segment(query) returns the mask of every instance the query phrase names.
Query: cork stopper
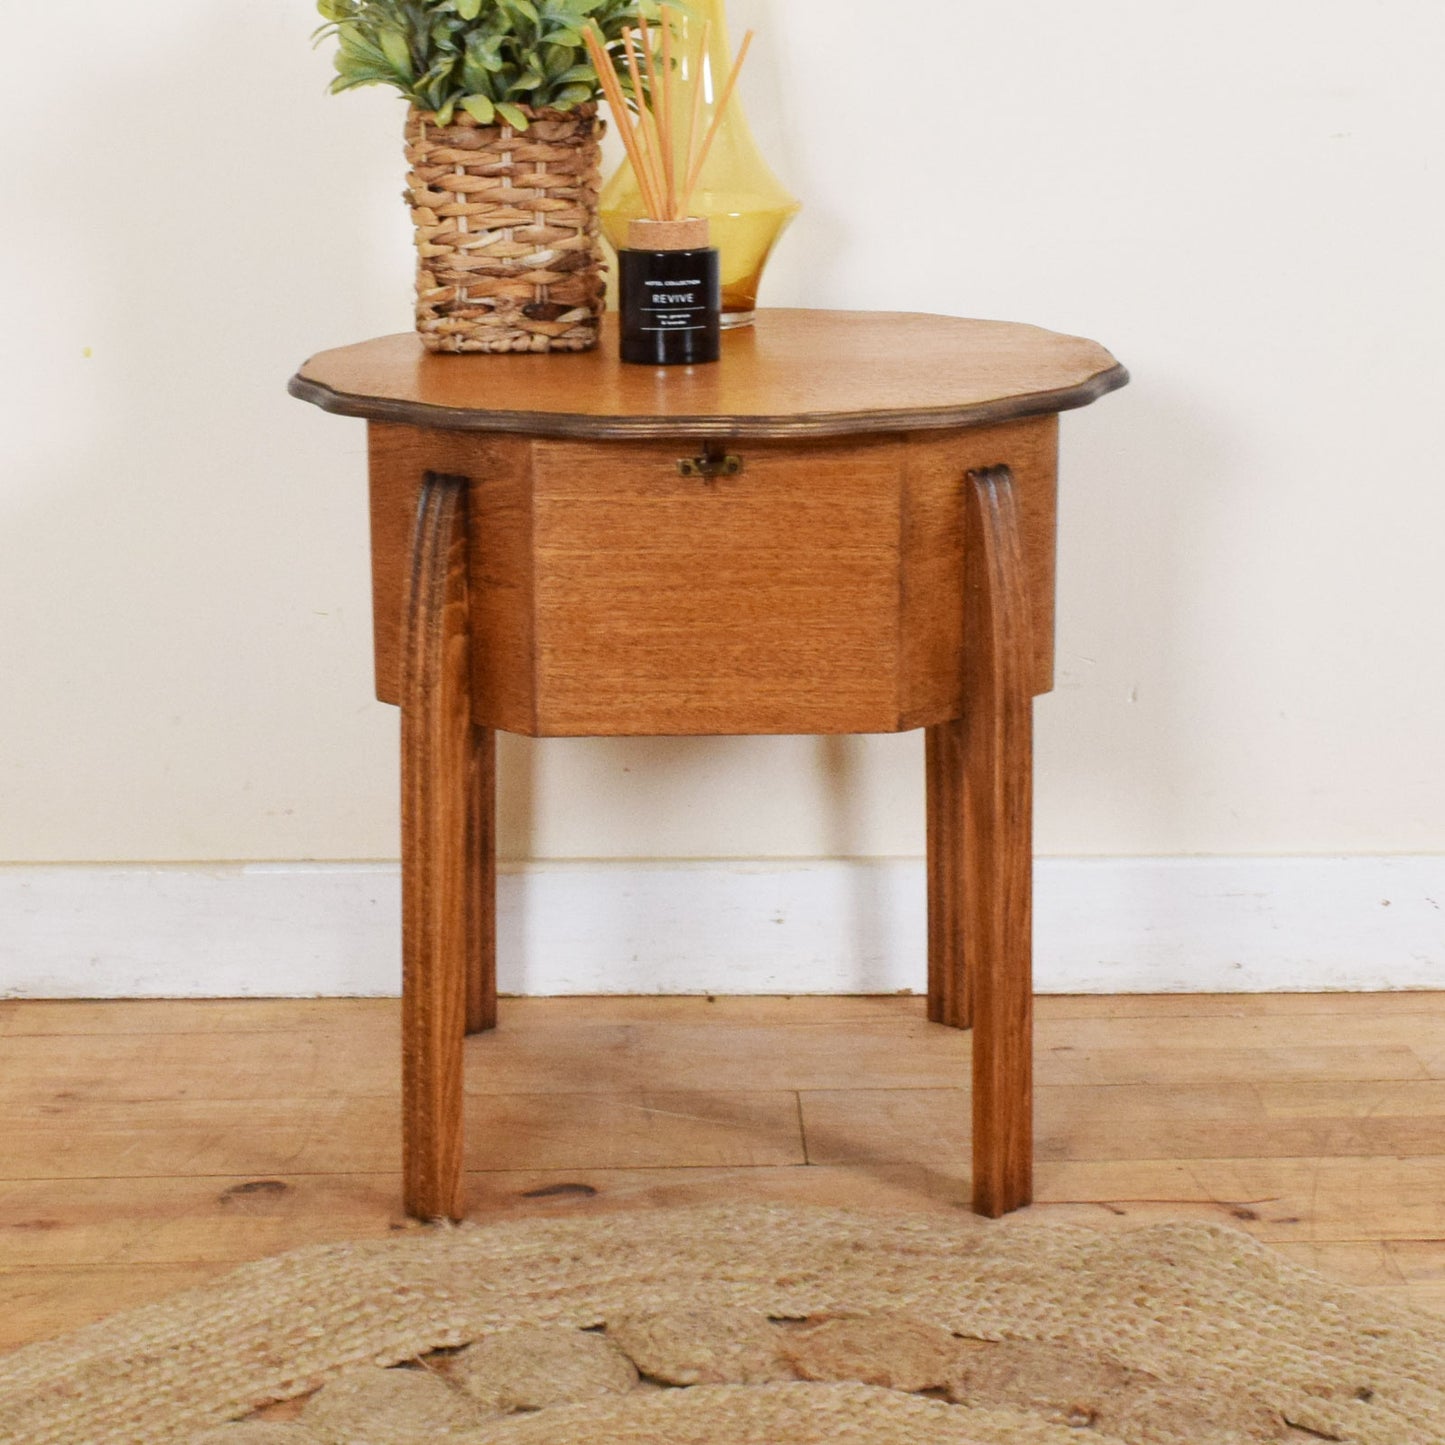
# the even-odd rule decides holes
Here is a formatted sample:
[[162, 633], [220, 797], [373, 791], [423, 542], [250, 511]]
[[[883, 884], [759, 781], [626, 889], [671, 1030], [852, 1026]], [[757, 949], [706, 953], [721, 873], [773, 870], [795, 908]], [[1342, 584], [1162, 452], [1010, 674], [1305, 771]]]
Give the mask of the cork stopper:
[[693, 218], [677, 220], [655, 220], [648, 218], [631, 219], [628, 230], [628, 247], [633, 250], [658, 252], [665, 251], [684, 251], [706, 249], [710, 244], [710, 228], [708, 218]]

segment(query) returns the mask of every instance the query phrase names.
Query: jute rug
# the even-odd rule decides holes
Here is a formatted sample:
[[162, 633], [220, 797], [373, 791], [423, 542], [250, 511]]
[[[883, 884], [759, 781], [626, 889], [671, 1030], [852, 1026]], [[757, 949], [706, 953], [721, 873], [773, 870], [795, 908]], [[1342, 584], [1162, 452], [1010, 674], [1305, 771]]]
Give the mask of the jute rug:
[[1216, 1445], [1321, 1439], [1371, 1445], [1438, 1445], [1445, 1440], [1445, 1322], [1382, 1303], [1285, 1261], [1236, 1231], [1191, 1222], [1104, 1233], [1017, 1217], [994, 1225], [965, 1216], [897, 1216], [756, 1205], [428, 1230], [383, 1241], [306, 1249], [244, 1267], [215, 1283], [0, 1359], [0, 1439], [11, 1445], [674, 1445], [998, 1445]]

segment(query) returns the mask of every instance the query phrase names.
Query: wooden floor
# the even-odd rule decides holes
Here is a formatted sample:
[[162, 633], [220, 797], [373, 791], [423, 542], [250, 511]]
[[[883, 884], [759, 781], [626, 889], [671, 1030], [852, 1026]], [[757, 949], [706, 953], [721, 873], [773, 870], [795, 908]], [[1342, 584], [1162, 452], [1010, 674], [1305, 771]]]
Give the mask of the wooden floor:
[[[306, 1243], [373, 1236], [409, 1226], [398, 1216], [398, 1005], [384, 1000], [297, 1002], [0, 1003], [0, 1348], [54, 1332], [210, 1277], [239, 1262]], [[1182, 1215], [1226, 1221], [1335, 1276], [1445, 1312], [1445, 993], [1360, 996], [1045, 998], [1038, 1001], [1038, 1213], [1111, 1226]], [[769, 1198], [906, 1209], [960, 1209], [968, 1197], [968, 1035], [926, 1023], [920, 999], [718, 999], [504, 1000], [500, 1031], [469, 1043], [468, 1187], [474, 1217], [565, 1214], [701, 1200]]]

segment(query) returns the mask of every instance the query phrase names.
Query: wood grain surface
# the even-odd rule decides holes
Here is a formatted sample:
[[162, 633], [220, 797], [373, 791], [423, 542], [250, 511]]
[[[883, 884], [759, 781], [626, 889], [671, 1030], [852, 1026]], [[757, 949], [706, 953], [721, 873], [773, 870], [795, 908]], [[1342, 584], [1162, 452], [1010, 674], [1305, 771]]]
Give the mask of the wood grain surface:
[[1031, 627], [1019, 511], [1009, 468], [1001, 466], [970, 472], [966, 492], [965, 676], [959, 778], [949, 802], [959, 808], [956, 858], [946, 876], [960, 896], [953, 914], [960, 936], [953, 963], [966, 967], [974, 1031], [973, 1084], [974, 1208], [993, 1218], [1025, 1205], [1032, 1199], [1033, 1156], [1032, 925], [1032, 768]]
[[[397, 1000], [0, 1002], [0, 1348], [43, 1336], [200, 1282], [247, 1260], [310, 1243], [384, 1236], [401, 1228], [395, 1084], [403, 1037]], [[1038, 1159], [1034, 1216], [1116, 1227], [1181, 1216], [1213, 1220], [1255, 1235], [1300, 1262], [1421, 1307], [1445, 1310], [1445, 994], [1039, 998], [1037, 1003]], [[887, 1209], [956, 1210], [970, 1200], [969, 1034], [927, 1024], [922, 998], [719, 998], [507, 999], [499, 1029], [466, 1043], [469, 1218], [487, 1220], [708, 1201], [784, 1199]]]
[[421, 488], [412, 567], [406, 590], [407, 643], [404, 665], [402, 735], [403, 1049], [401, 1094], [404, 1204], [409, 1214], [424, 1219], [461, 1217], [463, 1040], [467, 1028], [469, 997], [482, 998], [486, 988], [475, 983], [480, 950], [468, 937], [485, 902], [475, 888], [472, 852], [478, 841], [476, 730], [470, 718], [469, 640], [467, 629], [467, 479], [428, 473]]
[[443, 429], [522, 433], [531, 436], [630, 439], [688, 436], [740, 439], [821, 437], [976, 425], [1080, 407], [1127, 383], [1127, 373], [1104, 348], [1091, 341], [1014, 323], [899, 313], [763, 310], [754, 326], [725, 332], [721, 362], [714, 365], [664, 369], [625, 365], [617, 358], [616, 316], [605, 317], [601, 346], [590, 353], [492, 357], [426, 353], [415, 334], [391, 336], [321, 353], [307, 361], [290, 383], [291, 394], [339, 414]]
[[496, 1027], [498, 1012], [497, 981], [497, 831], [496, 738], [493, 729], [472, 726], [464, 799], [468, 808], [466, 850], [466, 1034], [473, 1035]]
[[402, 675], [403, 595], [412, 560], [412, 545], [421, 480], [427, 472], [466, 476], [472, 485], [468, 501], [472, 629], [490, 639], [487, 648], [477, 648], [473, 663], [479, 694], [493, 700], [487, 711], [520, 718], [530, 715], [531, 604], [530, 539], [515, 532], [530, 526], [531, 443], [519, 437], [491, 437], [397, 426], [370, 426], [368, 430], [373, 624], [376, 693], [381, 702], [400, 704]]
[[901, 724], [922, 727], [962, 714], [966, 565], [964, 554], [965, 479], [970, 471], [1006, 464], [1012, 474], [1029, 605], [1032, 692], [1037, 695], [1053, 690], [1055, 632], [1057, 486], [1060, 418], [1049, 416], [1003, 424], [906, 438], [901, 635]]
[[677, 444], [538, 442], [534, 464], [536, 730], [539, 735], [815, 733], [887, 732], [898, 725], [902, 449], [890, 439], [810, 445], [758, 444], [747, 449], [744, 475], [710, 482], [679, 475]]
[[1006, 462], [1013, 471], [1029, 592], [1033, 691], [1052, 687], [1058, 420], [1048, 416], [954, 431], [825, 442], [755, 442], [739, 447], [743, 474], [710, 480], [679, 475], [682, 443], [536, 441], [377, 423], [370, 427], [373, 597], [377, 696], [399, 699], [401, 608], [420, 475], [430, 470], [468, 475], [474, 716], [479, 725], [535, 736], [890, 732], [959, 716], [963, 685], [963, 492], [968, 470]]
[[964, 873], [961, 833], [963, 811], [964, 723], [958, 718], [925, 729], [925, 815], [927, 890], [927, 938], [928, 1020], [962, 1030], [972, 1028], [974, 1016], [971, 978], [967, 965], [962, 917]]

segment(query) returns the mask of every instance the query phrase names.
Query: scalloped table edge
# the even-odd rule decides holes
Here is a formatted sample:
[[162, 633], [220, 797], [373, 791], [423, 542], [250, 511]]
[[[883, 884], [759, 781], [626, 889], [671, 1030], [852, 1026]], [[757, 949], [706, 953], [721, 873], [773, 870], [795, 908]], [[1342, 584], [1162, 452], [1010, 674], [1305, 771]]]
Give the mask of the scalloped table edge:
[[928, 431], [984, 425], [1081, 408], [1128, 384], [1128, 370], [1118, 362], [1074, 386], [973, 404], [929, 409], [843, 413], [803, 413], [785, 416], [603, 416], [581, 413], [486, 410], [451, 407], [342, 392], [305, 376], [310, 360], [288, 382], [288, 394], [334, 414], [442, 430], [518, 434], [544, 438], [657, 439], [676, 437], [759, 439], [823, 438], [871, 433]]

